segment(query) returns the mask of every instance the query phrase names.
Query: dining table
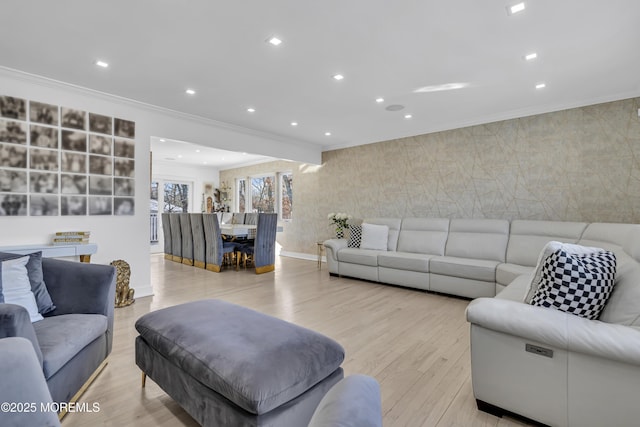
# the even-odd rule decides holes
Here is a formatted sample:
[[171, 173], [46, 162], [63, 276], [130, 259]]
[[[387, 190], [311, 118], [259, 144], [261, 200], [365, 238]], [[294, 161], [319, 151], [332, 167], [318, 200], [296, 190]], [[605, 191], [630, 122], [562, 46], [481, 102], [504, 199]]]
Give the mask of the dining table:
[[220, 224], [220, 231], [222, 235], [232, 239], [236, 239], [242, 237], [250, 239], [254, 239], [256, 232], [256, 225], [244, 224]]

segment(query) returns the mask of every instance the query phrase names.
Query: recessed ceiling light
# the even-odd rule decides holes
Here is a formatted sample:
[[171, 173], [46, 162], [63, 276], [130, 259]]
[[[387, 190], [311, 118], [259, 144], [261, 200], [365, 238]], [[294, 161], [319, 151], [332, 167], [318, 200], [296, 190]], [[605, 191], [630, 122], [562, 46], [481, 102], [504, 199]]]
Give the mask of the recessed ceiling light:
[[412, 115], [411, 114], [407, 114], [403, 117], [406, 119], [411, 119], [412, 117]]
[[110, 65], [106, 62], [101, 60], [98, 60], [94, 63], [98, 66], [104, 68], [108, 68], [109, 66]]
[[158, 141], [162, 142], [165, 142], [165, 139], [161, 139]]
[[538, 89], [542, 89], [546, 87], [546, 84], [544, 83], [540, 83], [536, 84], [535, 88]]
[[184, 157], [181, 155], [176, 156], [179, 158], [180, 158]]
[[380, 103], [384, 102], [384, 98], [380, 97], [375, 99], [376, 103]]
[[275, 36], [273, 36], [268, 39], [267, 40], [268, 43], [274, 46], [277, 46], [281, 44], [282, 42], [282, 40]]
[[196, 153], [200, 153], [202, 151], [200, 149], [196, 149], [195, 151]]
[[339, 81], [344, 79], [344, 76], [341, 74], [336, 74], [332, 76], [335, 80]]
[[461, 89], [469, 86], [469, 83], [445, 83], [445, 84], [426, 86], [416, 89], [412, 92], [417, 93], [424, 93], [441, 91], [445, 91]]
[[195, 90], [191, 89], [187, 89], [186, 88], [185, 93], [189, 95], [194, 95], [196, 93]]
[[331, 136], [331, 132], [325, 132], [324, 135], [327, 136]]
[[247, 155], [247, 152], [242, 152], [242, 155]]
[[531, 53], [524, 56], [524, 58], [526, 61], [530, 61], [536, 59], [537, 57], [537, 53], [533, 52], [535, 53]]
[[206, 165], [209, 163], [206, 161], [204, 161], [203, 164]]
[[522, 11], [525, 10], [525, 4], [524, 2], [521, 2], [507, 6], [507, 11], [508, 15], [513, 15]]
[[255, 108], [249, 107], [248, 109], [247, 107], [247, 112], [252, 113], [254, 113], [256, 111]]
[[298, 123], [294, 121], [295, 122], [291, 122], [290, 125], [296, 127], [294, 126], [298, 126]]

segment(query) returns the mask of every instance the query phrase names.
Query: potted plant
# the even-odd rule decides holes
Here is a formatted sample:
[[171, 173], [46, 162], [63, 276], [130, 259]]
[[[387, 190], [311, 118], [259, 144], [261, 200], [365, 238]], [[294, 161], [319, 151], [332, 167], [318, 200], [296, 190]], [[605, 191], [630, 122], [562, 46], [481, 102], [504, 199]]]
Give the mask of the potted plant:
[[330, 224], [335, 225], [336, 237], [339, 239], [344, 238], [344, 230], [349, 228], [348, 220], [349, 220], [353, 217], [346, 213], [341, 213], [331, 213], [327, 216], [330, 221]]

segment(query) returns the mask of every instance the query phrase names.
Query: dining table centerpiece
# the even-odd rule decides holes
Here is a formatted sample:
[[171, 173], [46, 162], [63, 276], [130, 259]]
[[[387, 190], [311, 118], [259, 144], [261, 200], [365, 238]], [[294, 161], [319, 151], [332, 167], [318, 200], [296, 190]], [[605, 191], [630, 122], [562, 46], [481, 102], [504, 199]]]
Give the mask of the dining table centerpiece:
[[349, 228], [348, 220], [349, 220], [353, 217], [347, 213], [343, 213], [337, 212], [339, 213], [332, 213], [328, 214], [328, 218], [331, 224], [335, 226], [336, 238], [340, 239], [344, 238], [344, 230]]

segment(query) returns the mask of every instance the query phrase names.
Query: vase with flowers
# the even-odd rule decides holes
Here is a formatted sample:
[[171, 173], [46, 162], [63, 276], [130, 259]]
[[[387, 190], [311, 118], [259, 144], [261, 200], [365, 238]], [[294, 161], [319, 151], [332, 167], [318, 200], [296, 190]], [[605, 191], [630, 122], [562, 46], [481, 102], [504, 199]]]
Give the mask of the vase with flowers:
[[339, 239], [344, 238], [344, 230], [349, 228], [348, 220], [349, 220], [353, 217], [350, 215], [345, 213], [336, 213], [331, 213], [327, 216], [330, 221], [330, 224], [335, 225], [336, 237]]

